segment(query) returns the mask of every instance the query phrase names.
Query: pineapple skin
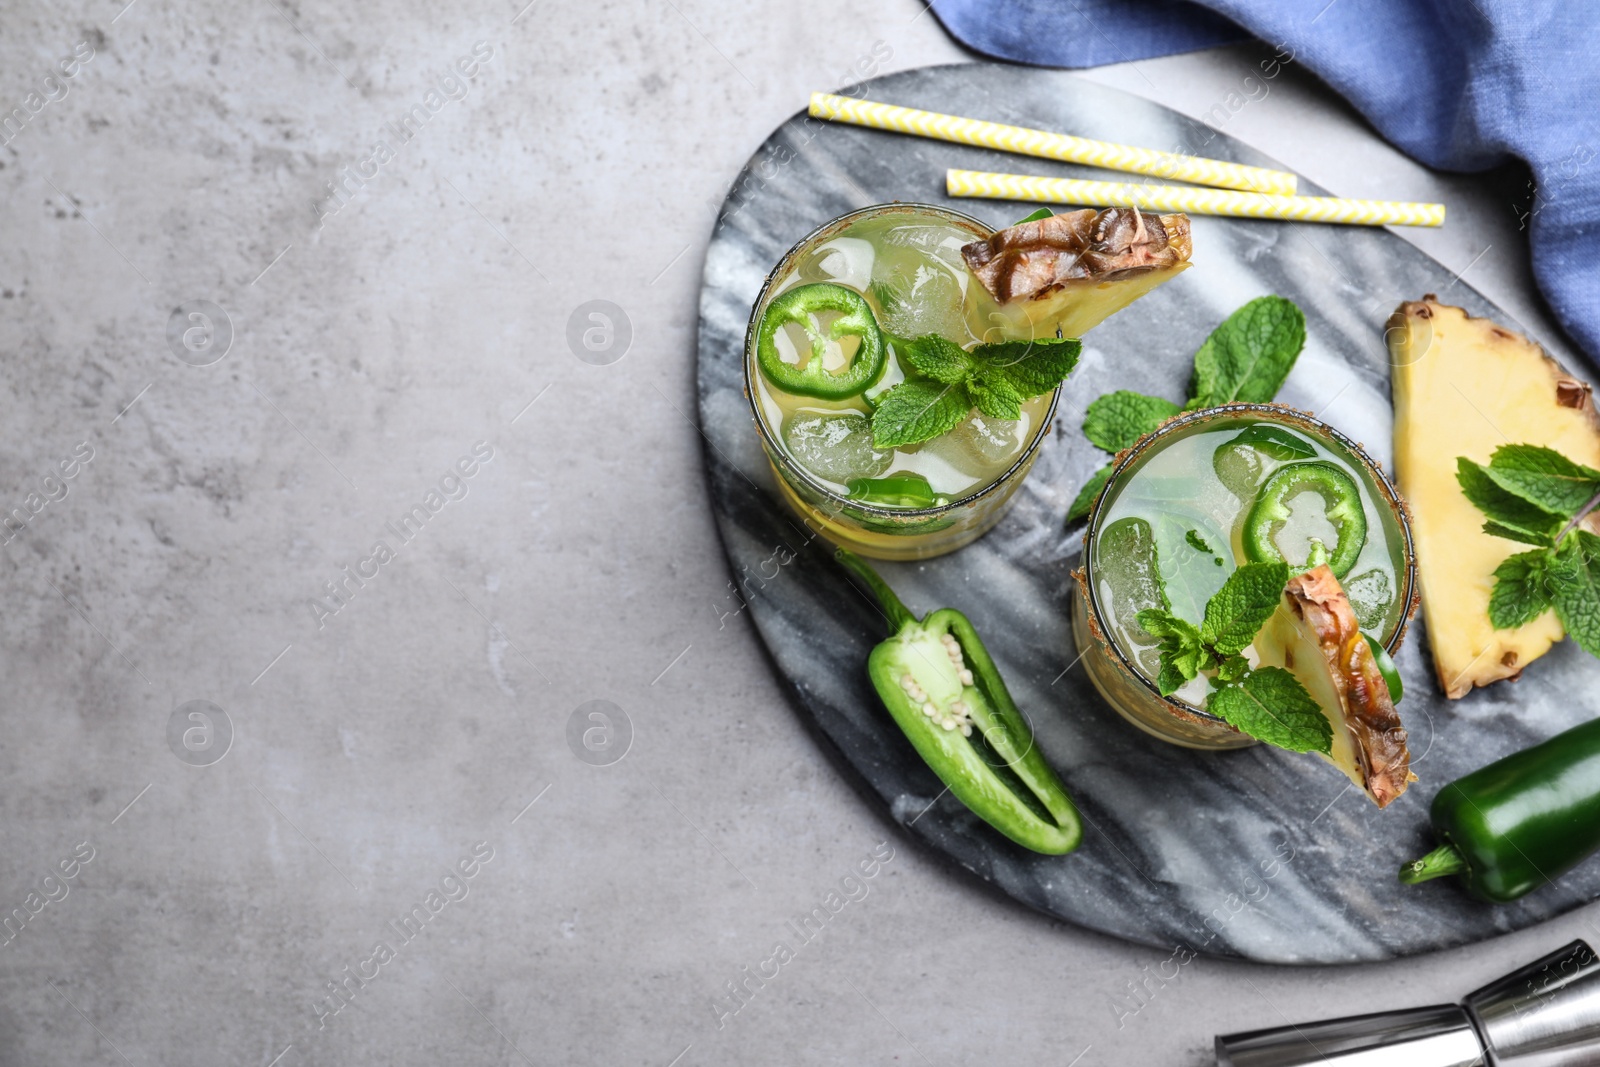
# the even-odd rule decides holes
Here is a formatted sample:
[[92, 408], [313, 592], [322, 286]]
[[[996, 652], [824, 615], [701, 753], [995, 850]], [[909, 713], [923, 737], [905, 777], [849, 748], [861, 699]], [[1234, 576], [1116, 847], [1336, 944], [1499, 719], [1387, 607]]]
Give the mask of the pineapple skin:
[[1395, 410], [1394, 454], [1398, 486], [1410, 503], [1425, 626], [1440, 687], [1449, 699], [1459, 699], [1473, 688], [1516, 676], [1565, 635], [1553, 611], [1512, 630], [1494, 630], [1487, 615], [1494, 569], [1509, 556], [1527, 548], [1482, 532], [1484, 517], [1465, 497], [1456, 479], [1456, 457], [1463, 456], [1485, 465], [1501, 443], [1526, 443], [1551, 447], [1577, 462], [1600, 468], [1600, 430], [1587, 388], [1530, 340], [1453, 306], [1442, 305], [1432, 296], [1402, 304], [1390, 319], [1387, 336], [1393, 368], [1392, 387]]
[[1408, 737], [1343, 587], [1326, 564], [1289, 578], [1277, 612], [1269, 619], [1255, 645], [1262, 666], [1281, 667], [1295, 676], [1318, 705], [1332, 728], [1330, 752], [1317, 754], [1333, 764], [1382, 809], [1404, 794], [1416, 775], [1410, 772]]
[[986, 336], [985, 340], [1027, 341], [1057, 337], [1081, 337], [1091, 329], [1188, 268], [1186, 260], [1169, 267], [1154, 269], [1129, 277], [1107, 282], [1089, 282], [1068, 286], [1039, 299], [1015, 301], [998, 306], [988, 314], [991, 323], [998, 328], [997, 336]]

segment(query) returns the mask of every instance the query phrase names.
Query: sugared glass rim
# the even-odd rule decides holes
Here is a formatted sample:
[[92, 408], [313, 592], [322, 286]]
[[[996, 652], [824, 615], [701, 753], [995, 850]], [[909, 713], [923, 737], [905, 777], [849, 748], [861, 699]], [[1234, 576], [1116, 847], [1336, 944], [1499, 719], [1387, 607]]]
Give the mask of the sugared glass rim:
[[1084, 535], [1082, 555], [1083, 593], [1088, 599], [1091, 635], [1108, 648], [1122, 668], [1169, 708], [1182, 715], [1195, 716], [1226, 725], [1225, 721], [1204, 709], [1162, 695], [1155, 683], [1141, 672], [1099, 621], [1104, 617], [1092, 571], [1091, 555], [1108, 496], [1131, 464], [1171, 435], [1197, 423], [1256, 415], [1268, 421], [1294, 423], [1316, 435], [1329, 438], [1357, 459], [1376, 485], [1384, 503], [1390, 507], [1400, 531], [1404, 563], [1404, 606], [1394, 631], [1384, 646], [1391, 655], [1399, 649], [1418, 602], [1418, 580], [1409, 508], [1381, 466], [1360, 444], [1310, 413], [1281, 404], [1235, 403], [1187, 412], [1172, 418], [1116, 456], [1111, 474], [1093, 504]]
[[746, 397], [768, 454], [790, 474], [831, 501], [866, 516], [900, 520], [938, 517], [974, 504], [1002, 488], [1028, 466], [1051, 426], [1064, 382], [1051, 393], [1050, 402], [1027, 445], [1006, 471], [970, 494], [941, 505], [919, 509], [883, 507], [843, 496], [791, 458], [767, 423], [759, 401], [759, 388], [751, 376], [755, 361], [752, 352], [762, 310], [770, 290], [804, 248], [820, 241], [832, 231], [842, 230], [863, 217], [896, 212], [935, 215], [971, 230], [978, 238], [986, 238], [996, 231], [982, 220], [951, 209], [922, 203], [897, 201], [858, 208], [821, 225], [796, 242], [767, 275], [752, 307], [742, 354]]

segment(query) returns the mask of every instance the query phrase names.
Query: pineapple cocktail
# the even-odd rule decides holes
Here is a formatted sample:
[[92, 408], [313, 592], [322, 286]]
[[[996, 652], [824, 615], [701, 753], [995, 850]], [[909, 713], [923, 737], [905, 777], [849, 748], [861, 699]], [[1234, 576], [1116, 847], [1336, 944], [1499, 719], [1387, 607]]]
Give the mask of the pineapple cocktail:
[[[1291, 672], [1334, 725], [1330, 758], [1342, 765], [1363, 759], [1345, 719], [1363, 711], [1363, 680], [1347, 670], [1356, 642], [1368, 646], [1360, 655], [1393, 670], [1387, 653], [1398, 647], [1412, 605], [1414, 580], [1408, 516], [1388, 480], [1360, 447], [1311, 417], [1273, 405], [1232, 405], [1183, 415], [1144, 438], [1122, 456], [1095, 509], [1085, 539], [1084, 591], [1075, 609], [1074, 628], [1089, 676], [1114, 707], [1137, 726], [1168, 741], [1204, 748], [1238, 747], [1254, 742], [1207, 709], [1228, 678], [1229, 667], [1169, 674], [1158, 623], [1173, 616], [1200, 625], [1215, 613], [1210, 604], [1235, 571], [1248, 564], [1283, 563], [1290, 578], [1282, 605], [1241, 645], [1238, 673], [1273, 665]], [[1373, 715], [1393, 716], [1392, 702]]]
[[[746, 342], [746, 383], [760, 435], [787, 502], [831, 539], [880, 559], [921, 558], [947, 552], [974, 539], [993, 526], [1028, 470], [1054, 410], [1059, 386], [1077, 361], [1078, 341], [1058, 334], [1064, 322], [1080, 333], [1176, 272], [1187, 258], [1187, 230], [1180, 259], [1155, 215], [1146, 224], [1111, 225], [1137, 213], [1075, 213], [994, 233], [973, 217], [925, 205], [893, 204], [859, 210], [826, 225], [797, 244], [774, 269], [754, 307]], [[1018, 262], [1062, 262], [1061, 278], [1020, 278]], [[1100, 268], [1072, 267], [1093, 246], [1103, 249]], [[1121, 242], [1120, 260], [1108, 243]]]

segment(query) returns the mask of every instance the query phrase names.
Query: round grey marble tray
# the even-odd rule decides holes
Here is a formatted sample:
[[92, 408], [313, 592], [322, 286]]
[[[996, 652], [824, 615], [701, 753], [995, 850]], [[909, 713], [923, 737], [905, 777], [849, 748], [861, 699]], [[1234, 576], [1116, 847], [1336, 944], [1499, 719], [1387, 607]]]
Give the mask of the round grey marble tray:
[[[1253, 296], [1276, 292], [1297, 301], [1308, 317], [1308, 344], [1279, 399], [1327, 418], [1389, 463], [1392, 418], [1383, 328], [1395, 305], [1428, 292], [1515, 326], [1514, 321], [1405, 241], [1383, 230], [1196, 217], [1192, 269], [1091, 332], [1035, 468], [1003, 523], [976, 544], [933, 561], [880, 568], [915, 613], [951, 605], [970, 615], [1086, 818], [1084, 845], [1068, 857], [1042, 857], [1013, 846], [949, 797], [896, 728], [869, 686], [863, 665], [884, 623], [778, 497], [742, 392], [742, 334], [764, 274], [792, 244], [819, 224], [854, 208], [898, 199], [948, 205], [1002, 227], [1032, 206], [944, 197], [946, 167], [1100, 177], [1081, 168], [807, 119], [802, 112], [779, 128], [750, 160], [722, 208], [707, 256], [699, 308], [698, 392], [713, 505], [743, 603], [818, 740], [911, 836], [1009, 896], [1063, 920], [1146, 944], [1277, 963], [1321, 963], [1384, 959], [1469, 943], [1537, 923], [1597, 896], [1600, 863], [1591, 863], [1517, 904], [1495, 908], [1472, 901], [1447, 880], [1407, 889], [1396, 882], [1397, 866], [1430, 848], [1426, 808], [1440, 786], [1469, 770], [1600, 713], [1600, 665], [1564, 642], [1521, 679], [1449, 703], [1437, 693], [1419, 619], [1399, 659], [1407, 694], [1401, 708], [1420, 781], [1382, 813], [1326, 763], [1263, 747], [1227, 753], [1197, 753], [1146, 737], [1106, 706], [1076, 663], [1067, 615], [1082, 529], [1061, 524], [1076, 490], [1105, 459], [1078, 431], [1089, 400], [1126, 387], [1182, 401], [1195, 348], [1225, 315]], [[1058, 72], [991, 64], [922, 68], [865, 83], [865, 98], [1271, 167], [1275, 161], [1202, 124], [1147, 101]]]

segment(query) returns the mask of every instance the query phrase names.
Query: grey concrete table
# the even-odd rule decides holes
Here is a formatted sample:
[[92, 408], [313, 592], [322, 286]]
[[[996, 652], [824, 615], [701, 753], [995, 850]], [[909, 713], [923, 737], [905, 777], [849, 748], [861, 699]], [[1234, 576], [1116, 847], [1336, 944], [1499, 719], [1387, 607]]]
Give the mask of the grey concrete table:
[[[207, 1064], [928, 1062], [1201, 1064], [1213, 1032], [1448, 998], [1595, 925], [1593, 909], [1469, 950], [1368, 968], [1288, 970], [1196, 960], [1173, 972], [1164, 955], [1042, 920], [921, 855], [845, 786], [784, 701], [735, 598], [708, 511], [692, 409], [693, 299], [713, 211], [751, 150], [815, 88], [962, 56], [916, 0], [877, 5], [499, 2], [444, 6], [60, 0], [8, 7], [0, 44], [0, 116], [22, 110], [0, 137], [0, 505], [13, 515], [0, 562], [0, 857], [0, 1064]], [[1268, 50], [1255, 45], [1086, 74], [1204, 116], [1343, 195], [1447, 200], [1451, 226], [1412, 238], [1526, 322], [1542, 325], [1512, 197], [1411, 166], [1294, 65], [1266, 85], [1245, 82]], [[839, 909], [804, 940], [792, 926], [833, 894]]]

